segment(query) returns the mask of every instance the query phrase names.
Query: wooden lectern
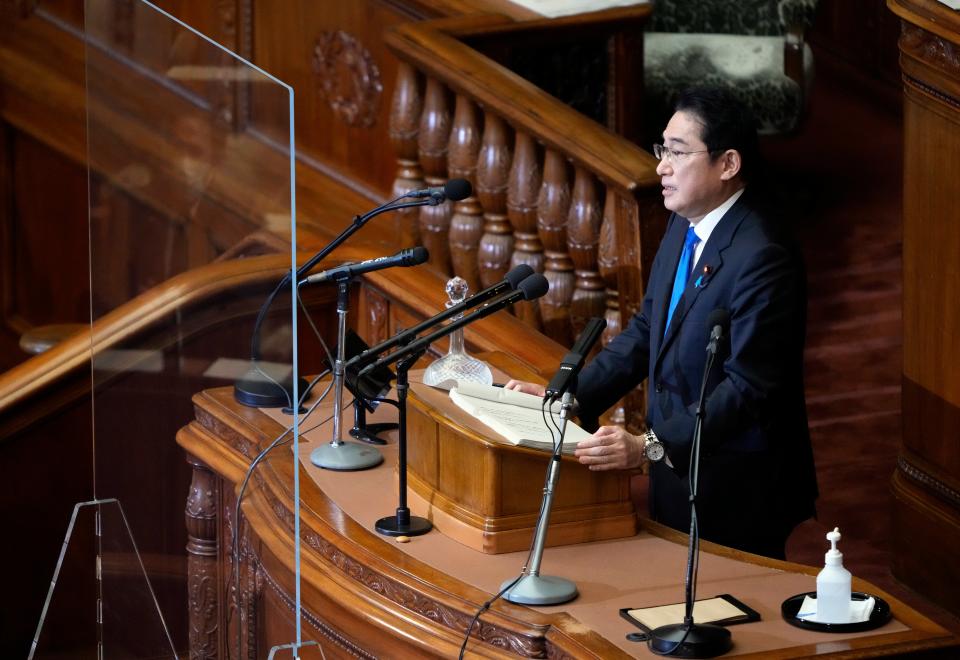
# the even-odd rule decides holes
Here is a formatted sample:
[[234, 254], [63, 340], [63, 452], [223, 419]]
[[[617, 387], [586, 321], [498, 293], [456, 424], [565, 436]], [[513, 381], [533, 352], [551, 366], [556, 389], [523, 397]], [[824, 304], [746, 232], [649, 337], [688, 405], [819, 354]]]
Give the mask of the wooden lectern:
[[[416, 507], [427, 512], [439, 531], [469, 547], [491, 555], [529, 548], [538, 517], [549, 453], [512, 445], [451, 402], [446, 392], [417, 383], [411, 386], [408, 445], [408, 482]], [[636, 517], [629, 489], [630, 473], [619, 471], [598, 472], [589, 470], [574, 458], [564, 456], [560, 475], [562, 486], [555, 494], [547, 545], [553, 546], [633, 536], [637, 532]], [[503, 364], [500, 356], [485, 356]], [[516, 375], [520, 368], [517, 364], [509, 372]]]

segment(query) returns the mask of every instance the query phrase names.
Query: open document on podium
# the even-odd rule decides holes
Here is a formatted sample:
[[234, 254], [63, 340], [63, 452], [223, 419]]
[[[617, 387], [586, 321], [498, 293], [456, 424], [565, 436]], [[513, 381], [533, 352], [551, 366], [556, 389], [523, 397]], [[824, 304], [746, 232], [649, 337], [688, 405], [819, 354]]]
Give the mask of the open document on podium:
[[[542, 411], [542, 399], [532, 395], [499, 387], [468, 382], [460, 382], [457, 387], [450, 390], [450, 398], [457, 405], [514, 445], [552, 451], [554, 446], [554, 436], [559, 437], [560, 419], [560, 402], [551, 405], [554, 426]], [[562, 453], [572, 454], [578, 442], [591, 435], [573, 422], [567, 421]]]

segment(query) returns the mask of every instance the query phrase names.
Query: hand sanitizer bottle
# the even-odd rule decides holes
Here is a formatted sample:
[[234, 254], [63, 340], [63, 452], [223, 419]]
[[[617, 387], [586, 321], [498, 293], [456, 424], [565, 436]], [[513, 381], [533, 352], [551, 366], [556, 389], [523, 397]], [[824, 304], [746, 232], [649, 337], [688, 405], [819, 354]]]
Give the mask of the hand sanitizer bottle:
[[816, 580], [817, 588], [817, 610], [816, 621], [823, 623], [848, 623], [850, 616], [849, 612], [851, 597], [851, 573], [843, 567], [842, 554], [837, 548], [837, 544], [841, 537], [838, 527], [825, 536], [831, 543], [831, 548], [825, 555], [825, 566], [818, 575]]

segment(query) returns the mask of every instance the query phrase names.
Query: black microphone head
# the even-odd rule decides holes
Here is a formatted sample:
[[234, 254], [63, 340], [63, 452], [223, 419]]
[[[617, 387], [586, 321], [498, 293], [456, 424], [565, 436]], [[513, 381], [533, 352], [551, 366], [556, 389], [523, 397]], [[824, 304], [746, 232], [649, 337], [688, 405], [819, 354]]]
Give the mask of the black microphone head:
[[519, 284], [531, 275], [535, 273], [534, 269], [530, 266], [526, 264], [520, 264], [512, 269], [506, 274], [504, 279], [509, 285], [512, 290], [516, 290]]
[[418, 246], [417, 247], [404, 249], [399, 254], [401, 257], [402, 265], [407, 266], [412, 266], [419, 265], [426, 262], [429, 257], [429, 252], [424, 246]]
[[541, 274], [533, 273], [520, 282], [517, 288], [523, 293], [523, 299], [529, 301], [545, 295], [549, 288], [549, 281]]
[[472, 193], [472, 187], [469, 181], [462, 179], [451, 179], [444, 184], [443, 191], [447, 200], [459, 201], [468, 198]]
[[719, 308], [712, 310], [707, 319], [707, 328], [708, 332], [712, 332], [713, 328], [719, 325], [725, 330], [729, 326], [730, 318], [730, 314], [728, 310], [723, 308]]

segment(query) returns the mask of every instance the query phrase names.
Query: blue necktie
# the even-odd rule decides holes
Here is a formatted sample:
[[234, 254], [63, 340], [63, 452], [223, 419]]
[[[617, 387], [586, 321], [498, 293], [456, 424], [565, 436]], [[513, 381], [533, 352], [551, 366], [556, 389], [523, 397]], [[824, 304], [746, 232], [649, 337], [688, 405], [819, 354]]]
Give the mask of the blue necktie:
[[664, 327], [664, 336], [665, 336], [674, 312], [687, 284], [693, 264], [695, 247], [699, 240], [694, 230], [694, 226], [690, 226], [687, 231], [682, 252], [678, 264], [671, 295], [666, 323]]

